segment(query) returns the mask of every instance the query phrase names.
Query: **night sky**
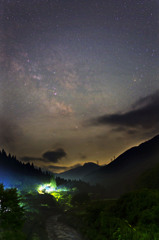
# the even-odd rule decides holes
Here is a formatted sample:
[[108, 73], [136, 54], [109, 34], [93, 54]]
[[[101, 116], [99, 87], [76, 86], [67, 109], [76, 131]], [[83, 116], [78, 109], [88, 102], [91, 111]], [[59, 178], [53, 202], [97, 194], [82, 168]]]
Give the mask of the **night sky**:
[[0, 142], [0, 147], [13, 154], [25, 162], [30, 161], [37, 165], [56, 172], [69, 169], [70, 167], [90, 161], [105, 165], [128, 148], [140, 143], [159, 133], [159, 0], [25, 0], [0, 0]]

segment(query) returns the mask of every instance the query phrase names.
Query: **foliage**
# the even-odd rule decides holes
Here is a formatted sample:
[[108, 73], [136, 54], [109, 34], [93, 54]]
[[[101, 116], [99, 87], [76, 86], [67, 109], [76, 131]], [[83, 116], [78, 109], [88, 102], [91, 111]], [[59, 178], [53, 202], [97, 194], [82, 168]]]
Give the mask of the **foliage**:
[[117, 201], [116, 208], [116, 213], [118, 217], [122, 218], [127, 219], [130, 224], [135, 225], [140, 224], [145, 225], [149, 223], [158, 223], [155, 221], [158, 221], [157, 217], [155, 213], [157, 213], [159, 205], [159, 192], [155, 190], [141, 189], [143, 190], [136, 191], [129, 193], [128, 193], [123, 196]]
[[159, 223], [159, 191], [155, 190], [142, 189], [142, 190], [132, 192], [126, 194], [122, 196], [118, 200], [102, 201], [92, 201], [87, 205], [78, 205], [78, 209], [74, 207], [70, 212], [68, 217], [66, 216], [68, 222], [74, 227], [79, 226], [79, 228], [86, 240], [151, 240], [155, 240], [159, 239], [159, 231], [158, 227]]
[[77, 193], [74, 195], [73, 196], [71, 200], [71, 204], [75, 206], [75, 205], [84, 204], [88, 203], [90, 201], [90, 197], [89, 197], [88, 193]]
[[29, 193], [23, 192], [23, 201], [24, 207], [26, 211], [25, 212], [26, 220], [23, 229], [27, 237], [27, 239], [32, 240], [48, 240], [46, 229], [46, 221], [50, 216], [58, 214], [60, 210], [58, 204], [52, 195], [48, 194]]
[[22, 207], [20, 207], [20, 199], [17, 193], [16, 189], [4, 189], [3, 185], [1, 183], [0, 185], [0, 230], [1, 228], [0, 235], [0, 239], [7, 240], [11, 240], [9, 239], [16, 240], [20, 240], [25, 239], [24, 235], [22, 232], [22, 228], [24, 221], [24, 211]]
[[11, 154], [7, 155], [5, 151], [3, 150], [1, 151], [0, 152], [0, 182], [2, 182], [3, 183], [5, 187], [15, 187], [21, 190], [25, 190], [28, 191], [32, 189], [35, 189], [35, 185], [42, 183], [49, 182], [52, 176], [47, 172], [42, 172], [41, 168], [37, 169], [38, 168], [35, 168], [34, 164], [27, 163], [25, 164], [20, 161], [17, 160], [15, 156], [11, 156]]
[[137, 180], [135, 186], [136, 184], [136, 188], [140, 189], [144, 188], [153, 189], [158, 189], [159, 191], [159, 164], [156, 165], [156, 166], [143, 172]]

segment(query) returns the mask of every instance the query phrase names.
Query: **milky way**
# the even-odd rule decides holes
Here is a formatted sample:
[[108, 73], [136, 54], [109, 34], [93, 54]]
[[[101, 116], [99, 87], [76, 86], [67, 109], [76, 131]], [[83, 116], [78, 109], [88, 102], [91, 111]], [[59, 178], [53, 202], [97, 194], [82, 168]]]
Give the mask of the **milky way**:
[[[118, 155], [126, 149], [158, 133], [158, 123], [159, 117], [157, 112], [159, 104], [159, 16], [159, 6], [158, 1], [152, 0], [107, 0], [90, 0], [86, 1], [68, 0], [35, 0], [31, 1], [23, 0], [0, 0], [0, 7], [0, 119], [0, 146], [15, 155], [20, 159], [33, 161], [37, 165], [46, 168], [62, 170], [75, 165], [90, 161], [107, 164], [114, 155]], [[49, 162], [44, 157], [47, 152], [58, 153], [59, 149], [65, 154]], [[151, 124], [145, 125], [147, 116]], [[151, 106], [152, 110], [155, 105], [155, 111], [149, 111]], [[141, 117], [143, 110], [145, 118]]]

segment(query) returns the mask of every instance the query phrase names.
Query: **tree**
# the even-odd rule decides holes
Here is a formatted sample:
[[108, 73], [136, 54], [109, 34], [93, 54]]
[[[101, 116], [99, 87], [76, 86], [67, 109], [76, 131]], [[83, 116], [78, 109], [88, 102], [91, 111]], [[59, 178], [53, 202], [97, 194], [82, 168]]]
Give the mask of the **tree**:
[[12, 240], [16, 239], [15, 240], [21, 239], [21, 240], [25, 239], [25, 238], [21, 230], [24, 222], [24, 211], [22, 207], [20, 205], [20, 199], [19, 197], [16, 189], [4, 189], [3, 185], [1, 183], [0, 186], [0, 230], [1, 228], [0, 235], [0, 239], [7, 240], [12, 239]]

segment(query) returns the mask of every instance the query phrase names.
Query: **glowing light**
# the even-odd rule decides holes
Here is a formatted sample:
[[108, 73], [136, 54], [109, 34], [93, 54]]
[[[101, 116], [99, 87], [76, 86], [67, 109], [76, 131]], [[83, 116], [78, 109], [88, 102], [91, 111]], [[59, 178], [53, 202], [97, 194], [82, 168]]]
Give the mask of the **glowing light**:
[[48, 184], [44, 184], [39, 186], [37, 190], [40, 194], [49, 193], [53, 194], [51, 193], [55, 192], [62, 192], [71, 191], [65, 187], [59, 188], [53, 187], [50, 182], [49, 184]]
[[39, 194], [50, 193], [54, 192], [56, 189], [56, 182], [54, 178], [53, 178], [50, 183], [46, 184], [40, 185], [37, 190]]
[[38, 192], [39, 194], [50, 193], [54, 191], [55, 191], [55, 187], [52, 186], [50, 182], [49, 184], [40, 185], [38, 188]]
[[50, 183], [39, 185], [41, 186], [38, 186], [37, 190], [39, 194], [44, 194], [46, 193], [51, 195], [57, 200], [55, 201], [59, 201], [60, 198], [62, 200], [66, 198], [66, 196], [67, 196], [69, 195], [65, 193], [68, 192], [73, 191], [76, 189], [72, 189], [72, 190], [67, 188], [63, 186], [59, 187], [56, 186], [56, 182], [55, 179], [52, 179]]
[[44, 194], [46, 193], [51, 195], [57, 200], [55, 201], [59, 201], [60, 198], [62, 200], [66, 198], [66, 192], [68, 192], [72, 190], [65, 187], [61, 186], [61, 189], [60, 187], [56, 187], [56, 184], [55, 180], [52, 180], [51, 183], [40, 185], [37, 189], [38, 193], [40, 194]]
[[55, 192], [51, 193], [52, 197], [53, 195], [56, 200], [57, 201], [61, 198], [61, 194], [58, 192]]

